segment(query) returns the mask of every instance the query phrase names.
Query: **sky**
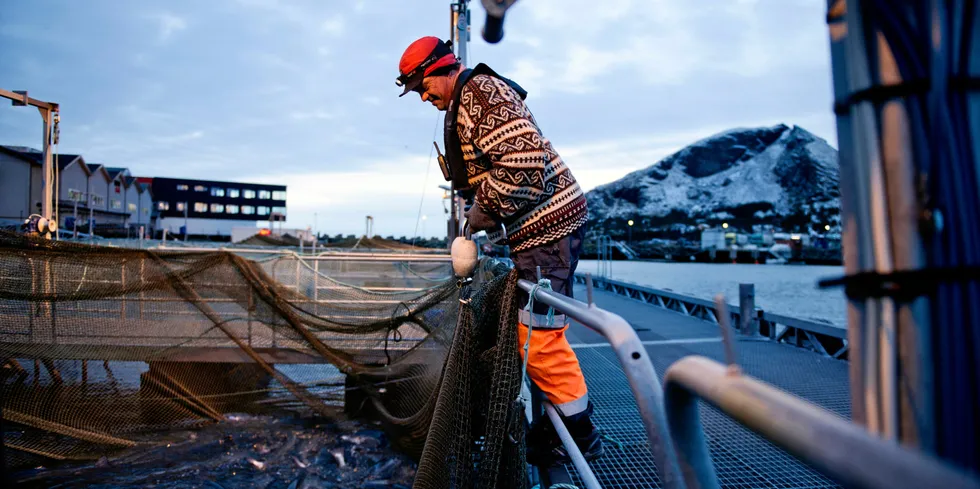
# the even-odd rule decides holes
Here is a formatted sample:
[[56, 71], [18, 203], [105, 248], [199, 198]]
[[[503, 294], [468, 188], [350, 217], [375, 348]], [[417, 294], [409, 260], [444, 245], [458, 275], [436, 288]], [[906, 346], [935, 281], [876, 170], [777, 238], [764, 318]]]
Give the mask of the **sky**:
[[[32, 97], [61, 104], [60, 153], [79, 153], [88, 161], [129, 168], [133, 175], [273, 183], [287, 185], [287, 228], [313, 227], [322, 233], [363, 234], [366, 214], [373, 217], [375, 235], [445, 237], [444, 182], [431, 151], [434, 138], [442, 148], [442, 113], [394, 85], [399, 58], [410, 42], [425, 35], [449, 38], [450, 0], [293, 0], [115, 0], [38, 0], [7, 4], [0, 11], [0, 88], [29, 91]], [[507, 12], [504, 41], [489, 45], [479, 36], [485, 15], [480, 1], [473, 1], [468, 64], [484, 63], [528, 89], [527, 103], [540, 126], [586, 191], [647, 166], [697, 140], [727, 129], [779, 124], [798, 125], [838, 146], [833, 115], [829, 43], [823, 0], [520, 0]], [[0, 104], [0, 144], [40, 147], [41, 123], [36, 110]]]

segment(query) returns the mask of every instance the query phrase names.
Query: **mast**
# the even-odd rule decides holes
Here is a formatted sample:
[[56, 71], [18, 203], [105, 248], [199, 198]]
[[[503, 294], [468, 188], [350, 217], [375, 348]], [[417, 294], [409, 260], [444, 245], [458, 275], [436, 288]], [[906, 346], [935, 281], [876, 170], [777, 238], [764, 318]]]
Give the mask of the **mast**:
[[[450, 37], [454, 53], [460, 61], [463, 66], [467, 66], [468, 54], [468, 44], [470, 40], [470, 22], [471, 14], [468, 4], [470, 0], [455, 0], [450, 5], [451, 14], [450, 19]], [[449, 197], [450, 213], [447, 236], [447, 249], [451, 248], [453, 240], [458, 236], [462, 235], [462, 223], [464, 212], [463, 201], [454, 186], [448, 191]]]

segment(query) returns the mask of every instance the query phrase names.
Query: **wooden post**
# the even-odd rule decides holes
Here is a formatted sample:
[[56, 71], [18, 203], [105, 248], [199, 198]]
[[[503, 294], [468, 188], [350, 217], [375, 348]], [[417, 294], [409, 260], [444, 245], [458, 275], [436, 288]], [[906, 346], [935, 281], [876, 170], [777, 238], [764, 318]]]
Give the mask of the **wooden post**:
[[742, 335], [749, 336], [756, 336], [758, 333], [758, 324], [755, 313], [755, 295], [754, 284], [739, 284], [739, 300], [740, 316], [739, 329]]

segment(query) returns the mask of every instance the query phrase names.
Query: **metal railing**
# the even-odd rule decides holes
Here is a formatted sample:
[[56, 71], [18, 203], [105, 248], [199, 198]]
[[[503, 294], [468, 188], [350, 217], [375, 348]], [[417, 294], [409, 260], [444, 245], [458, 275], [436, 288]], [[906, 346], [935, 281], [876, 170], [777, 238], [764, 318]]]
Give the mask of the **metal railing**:
[[[750, 308], [754, 317], [742, 318], [740, 305], [729, 304], [730, 317], [737, 330], [742, 330], [741, 325], [752, 324], [751, 331], [742, 332], [774, 341], [811, 349], [820, 354], [837, 358], [846, 358], [848, 349], [846, 328], [836, 326], [832, 324], [791, 317], [766, 311], [755, 307]], [[604, 278], [593, 278], [593, 284], [596, 289], [610, 292], [649, 304], [717, 324], [719, 321], [712, 301], [665, 290]], [[587, 279], [585, 274], [576, 273], [573, 280], [578, 284], [585, 284]]]
[[687, 489], [716, 489], [720, 487], [706, 442], [699, 413], [698, 399], [705, 401], [827, 476], [850, 488], [869, 489], [909, 489], [932, 488], [955, 489], [980, 489], [980, 481], [948, 466], [929, 456], [906, 449], [897, 444], [875, 437], [859, 426], [815, 405], [741, 373], [733, 366], [727, 366], [702, 356], [686, 356], [668, 367], [664, 381], [666, 414], [674, 446]]
[[[681, 481], [674, 449], [669, 440], [669, 432], [663, 406], [663, 392], [654, 368], [645, 348], [631, 325], [620, 316], [596, 307], [592, 300], [591, 283], [588, 283], [588, 304], [537, 286], [524, 279], [518, 281], [518, 286], [533, 296], [534, 300], [549, 306], [602, 335], [609, 342], [623, 369], [637, 404], [657, 467], [661, 468], [661, 478], [669, 488], [679, 488]], [[561, 436], [565, 447], [580, 473], [592, 475], [585, 463], [580, 451], [570, 437]], [[594, 475], [590, 478], [584, 474], [583, 479], [593, 487]]]
[[597, 265], [596, 276], [603, 277], [609, 277], [612, 272], [612, 253], [613, 247], [610, 235], [600, 235], [597, 233], [589, 233], [587, 237], [596, 240]]
[[[192, 360], [199, 357], [178, 350], [201, 351], [213, 356], [233, 346], [231, 341], [214, 342], [224, 336], [219, 332], [208, 334], [212, 322], [207, 320], [183, 298], [146, 296], [141, 290], [113, 297], [74, 302], [56, 302], [25, 314], [18, 313], [0, 335], [0, 342], [13, 349], [29, 350], [43, 344], [58, 351], [61, 356], [86, 358], [96, 350], [112, 347], [116, 356], [134, 355], [147, 349], [179, 345], [167, 354]], [[407, 281], [417, 281], [432, 276], [450, 280], [449, 255], [414, 255], [346, 252], [320, 256], [302, 256], [291, 250], [181, 248], [173, 251], [211, 253], [222, 251], [269, 254], [271, 259], [292, 260], [286, 273], [277, 273], [274, 266], [271, 275], [282, 287], [295, 290], [307, 297], [290, 299], [290, 303], [312, 306], [311, 311], [323, 320], [345, 322], [391, 319], [392, 311], [374, 311], [377, 307], [404, 305], [427, 288], [410, 286], [358, 286], [344, 283], [320, 271], [320, 262], [370, 262], [383, 265], [404, 262], [437, 264], [438, 270], [417, 273]], [[250, 285], [217, 280], [194, 282], [197, 287], [227, 289], [238, 286], [248, 296], [247, 305], [232, 297], [202, 297], [199, 302], [215, 309], [211, 314], [230, 324], [241, 324], [240, 339], [250, 345], [267, 345], [274, 350], [302, 350], [303, 343], [294, 341], [256, 318], [254, 307], [256, 299]], [[144, 262], [150, 259], [140, 257], [138, 271], [126, 273], [134, 268], [123, 261], [114, 279], [106, 279], [102, 272], [99, 279], [87, 278], [85, 273], [75, 276], [54, 275], [46, 282], [40, 272], [47, 263], [43, 260], [29, 260], [30, 275], [0, 276], [0, 281], [21, 282], [26, 290], [80, 289], [84, 285], [97, 284], [124, 287], [146, 282]], [[342, 334], [314, 332], [318, 340], [329, 342], [344, 342], [344, 348], [368, 353], [375, 339], [358, 340]], [[388, 349], [408, 349], [424, 341], [424, 332], [407, 322], [397, 328], [402, 338]], [[381, 295], [357, 298], [320, 294], [325, 291], [348, 290], [352, 288]], [[310, 363], [307, 355], [301, 354], [269, 359], [270, 363]], [[321, 313], [321, 306], [348, 306], [348, 311], [329, 314]], [[8, 310], [0, 310], [0, 314], [9, 314]], [[405, 274], [393, 268], [391, 272]]]

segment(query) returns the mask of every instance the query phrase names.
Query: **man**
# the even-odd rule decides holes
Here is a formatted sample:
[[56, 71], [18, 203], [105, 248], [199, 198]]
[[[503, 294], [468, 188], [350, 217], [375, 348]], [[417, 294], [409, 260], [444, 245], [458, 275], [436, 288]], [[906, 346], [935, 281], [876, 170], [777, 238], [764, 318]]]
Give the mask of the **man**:
[[[504, 226], [512, 260], [521, 278], [537, 283], [537, 266], [556, 292], [571, 297], [575, 270], [588, 217], [585, 196], [568, 168], [541, 132], [523, 100], [527, 93], [519, 86], [480, 63], [471, 71], [462, 66], [447, 43], [435, 37], [424, 37], [412, 43], [401, 56], [397, 85], [405, 87], [401, 97], [411, 91], [419, 93], [422, 100], [447, 113], [444, 130], [446, 157], [455, 188], [472, 202], [465, 215], [472, 231], [486, 230], [489, 238], [497, 242]], [[563, 416], [566, 425], [587, 461], [602, 455], [602, 442], [590, 418], [593, 409], [579, 363], [564, 334], [569, 324], [564, 315], [555, 314], [552, 325], [547, 322], [548, 307], [536, 301], [533, 312], [520, 311], [518, 329], [521, 356], [531, 326], [527, 373]], [[527, 457], [530, 464], [545, 466], [571, 461], [551, 424], [545, 416], [529, 431]], [[518, 299], [522, 305], [527, 303], [528, 295], [521, 290]]]

